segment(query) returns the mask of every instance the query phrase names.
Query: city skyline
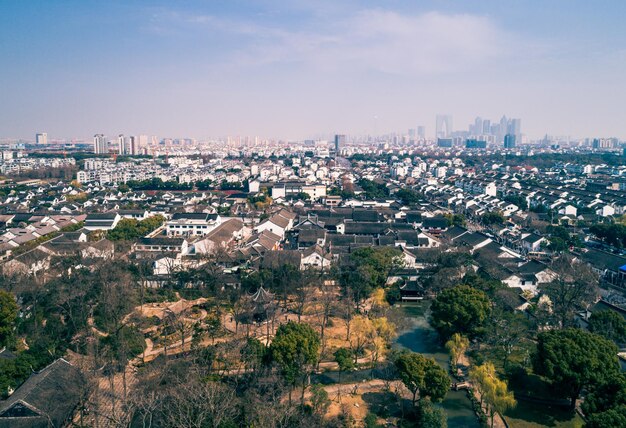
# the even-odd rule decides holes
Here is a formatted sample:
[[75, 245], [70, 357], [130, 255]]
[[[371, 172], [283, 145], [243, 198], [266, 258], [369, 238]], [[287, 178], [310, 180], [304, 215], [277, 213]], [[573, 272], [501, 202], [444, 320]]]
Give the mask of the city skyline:
[[626, 10], [624, 3], [588, 4], [582, 1], [528, 2], [523, 3], [487, 1], [475, 6], [467, 2], [427, 1], [417, 5], [405, 1], [375, 2], [280, 2], [276, 1], [211, 3], [196, 1], [176, 2], [110, 2], [98, 4], [69, 1], [46, 3], [27, 1], [0, 5], [0, 54], [8, 65], [0, 74], [4, 98], [0, 111], [0, 137], [32, 139], [36, 132], [47, 132], [49, 140], [77, 137], [90, 138], [96, 133], [186, 136], [202, 139], [227, 135], [253, 135], [290, 140], [333, 134], [364, 135], [425, 126], [427, 136], [435, 137], [435, 116], [443, 112], [454, 117], [455, 130], [467, 129], [477, 116], [497, 120], [502, 114], [523, 120], [523, 133], [534, 139], [546, 134], [585, 137], [626, 137], [622, 122], [626, 92], [620, 73], [626, 63], [626, 32], [618, 22]]

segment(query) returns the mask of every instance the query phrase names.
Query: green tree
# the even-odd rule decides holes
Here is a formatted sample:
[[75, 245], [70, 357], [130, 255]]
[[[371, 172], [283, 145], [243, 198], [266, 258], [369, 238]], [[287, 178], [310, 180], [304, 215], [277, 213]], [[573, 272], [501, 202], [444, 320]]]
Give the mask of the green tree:
[[384, 426], [379, 424], [378, 423], [378, 418], [376, 414], [374, 413], [369, 412], [363, 420], [364, 426], [364, 428], [381, 428]]
[[213, 313], [208, 315], [204, 321], [206, 328], [208, 334], [211, 339], [213, 344], [215, 344], [215, 338], [219, 335], [222, 330], [222, 326], [221, 319], [219, 312], [217, 313]]
[[395, 366], [403, 383], [412, 393], [412, 403], [415, 405], [418, 400], [428, 397], [434, 402], [442, 401], [450, 387], [450, 380], [445, 370], [436, 363], [434, 359], [426, 357], [418, 353], [404, 352], [398, 356], [395, 362]]
[[[333, 354], [335, 362], [337, 362], [339, 371], [339, 375], [338, 384], [342, 384], [341, 383], [341, 379], [342, 373], [346, 372], [355, 368], [355, 365], [353, 353], [350, 349], [346, 348], [340, 348]], [[341, 393], [341, 386], [339, 385], [337, 392], [337, 396], [339, 400]]]
[[361, 179], [358, 183], [364, 191], [366, 199], [375, 199], [384, 198], [389, 195], [389, 190], [383, 182], [379, 182], [366, 179]]
[[315, 365], [319, 357], [320, 339], [318, 334], [309, 325], [290, 321], [286, 324], [282, 324], [277, 331], [270, 348], [272, 358], [279, 366], [287, 384], [290, 385], [289, 397], [291, 401], [291, 390], [300, 382], [302, 386], [302, 393], [301, 397], [302, 405], [304, 402], [304, 394], [311, 368]]
[[411, 189], [403, 188], [396, 192], [396, 197], [400, 199], [404, 205], [410, 205], [418, 203], [421, 199], [420, 195], [415, 191]]
[[626, 405], [626, 374], [622, 372], [618, 375], [610, 378], [607, 382], [590, 387], [586, 392], [584, 401], [581, 407], [586, 415], [590, 415], [596, 413], [600, 413], [621, 405]]
[[548, 247], [551, 251], [558, 253], [561, 253], [567, 250], [568, 246], [567, 242], [562, 239], [558, 237], [551, 237], [550, 240]]
[[562, 226], [549, 225], [546, 230], [550, 235], [550, 240], [552, 244], [554, 239], [561, 241], [565, 245], [565, 249], [570, 246], [576, 247], [580, 247], [582, 244], [579, 237], [576, 235], [571, 235], [566, 227]]
[[622, 316], [615, 312], [610, 310], [601, 310], [603, 311], [593, 312], [589, 319], [589, 330], [593, 333], [598, 334], [610, 340], [619, 344], [626, 342], [626, 321]]
[[626, 426], [626, 405], [622, 405], [601, 413], [590, 415], [584, 428], [599, 428], [618, 427], [622, 427]]
[[[353, 353], [350, 349], [346, 348], [340, 348], [335, 351], [334, 356], [335, 362], [337, 362], [339, 370], [339, 377], [344, 372], [351, 370], [355, 367]], [[341, 382], [339, 379], [339, 383]]]
[[331, 403], [329, 397], [328, 393], [321, 384], [315, 384], [311, 386], [311, 406], [314, 413], [320, 416], [324, 416], [328, 410]]
[[444, 216], [447, 220], [449, 226], [465, 226], [466, 224], [466, 220], [464, 215], [462, 214], [444, 214]]
[[481, 224], [482, 223], [486, 225], [499, 224], [504, 224], [505, 220], [505, 219], [502, 213], [498, 212], [488, 212], [484, 214], [480, 217]]
[[439, 333], [445, 341], [455, 333], [459, 333], [469, 338], [473, 338], [483, 333], [486, 321], [491, 313], [491, 302], [484, 292], [465, 285], [462, 285], [443, 290], [432, 303], [431, 310], [432, 325]]
[[13, 341], [15, 325], [18, 315], [18, 308], [15, 297], [10, 293], [8, 291], [0, 290], [0, 347], [11, 345]]
[[133, 219], [124, 218], [119, 221], [115, 228], [107, 233], [107, 238], [113, 241], [125, 241], [134, 240], [145, 236], [155, 230], [162, 225], [165, 219], [161, 215], [156, 215], [140, 221]]
[[503, 200], [511, 203], [515, 205], [519, 208], [523, 210], [527, 210], [528, 208], [528, 204], [526, 200], [523, 196], [516, 194], [509, 194], [505, 196], [504, 196]]
[[589, 231], [608, 244], [615, 246], [619, 248], [626, 247], [626, 225], [618, 223], [613, 224], [595, 224], [590, 227]]
[[421, 428], [447, 428], [447, 418], [444, 410], [438, 407], [434, 406], [430, 400], [427, 398], [422, 400], [421, 400], [417, 409], [417, 425]]
[[619, 366], [617, 356], [617, 347], [611, 342], [598, 335], [578, 329], [568, 328], [566, 329], [548, 331], [538, 334], [537, 350], [533, 357], [535, 372], [545, 377], [565, 397], [570, 399], [573, 408], [578, 397], [583, 389], [606, 383], [612, 378], [619, 375]]
[[245, 365], [246, 368], [256, 372], [261, 365], [266, 352], [266, 348], [257, 338], [248, 338], [241, 350], [240, 353], [242, 361]]
[[402, 262], [401, 259], [402, 254], [400, 250], [392, 247], [382, 247], [378, 248], [370, 247], [364, 247], [354, 251], [350, 256], [351, 261], [358, 267], [363, 267], [368, 269], [371, 280], [371, 287], [379, 287], [384, 285], [391, 270], [400, 266]]
[[384, 286], [385, 283], [391, 270], [401, 265], [400, 257], [401, 255], [400, 251], [394, 248], [382, 247], [383, 248], [364, 247], [353, 252], [348, 260], [340, 265], [338, 271], [338, 278], [345, 296], [351, 296], [358, 309], [359, 309], [363, 300], [367, 299], [375, 288]]

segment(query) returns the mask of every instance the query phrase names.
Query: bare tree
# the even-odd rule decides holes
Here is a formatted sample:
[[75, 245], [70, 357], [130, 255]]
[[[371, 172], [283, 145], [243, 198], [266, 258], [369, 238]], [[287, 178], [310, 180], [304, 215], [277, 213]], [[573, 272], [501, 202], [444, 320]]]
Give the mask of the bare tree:
[[585, 310], [598, 299], [598, 276], [584, 263], [565, 255], [553, 261], [549, 268], [555, 273], [552, 281], [542, 286], [540, 290], [549, 297], [553, 306], [554, 315], [560, 328], [564, 328], [570, 325], [577, 311], [581, 310]]
[[323, 355], [326, 347], [326, 327], [328, 326], [331, 314], [337, 303], [339, 296], [338, 290], [333, 286], [327, 283], [322, 276], [318, 286], [318, 295], [316, 296], [316, 300], [318, 307], [317, 315], [320, 328], [321, 355]]
[[353, 300], [349, 295], [343, 297], [340, 302], [339, 308], [340, 308], [341, 315], [346, 327], [346, 340], [350, 340], [351, 324], [352, 320], [356, 313]]
[[203, 382], [192, 376], [184, 381], [173, 386], [164, 401], [163, 411], [165, 425], [169, 427], [196, 428], [208, 426], [218, 428], [228, 421], [234, 419], [237, 413], [235, 390], [217, 382]]
[[317, 272], [313, 271], [312, 268], [309, 268], [299, 274], [296, 281], [293, 294], [295, 305], [294, 310], [298, 317], [298, 321], [299, 323], [306, 307], [311, 298], [312, 292], [312, 285], [318, 277]]

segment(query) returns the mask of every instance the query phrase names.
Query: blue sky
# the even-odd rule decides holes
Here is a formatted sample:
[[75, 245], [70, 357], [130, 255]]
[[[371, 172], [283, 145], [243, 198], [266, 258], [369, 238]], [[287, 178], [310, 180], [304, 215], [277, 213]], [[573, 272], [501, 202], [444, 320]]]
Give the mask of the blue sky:
[[548, 133], [557, 135], [626, 137], [626, 1], [543, 0], [423, 1], [258, 0], [170, 1], [0, 0], [0, 137], [32, 138], [36, 131], [47, 131], [51, 138], [86, 137], [96, 134], [138, 133], [205, 138], [229, 135], [245, 135], [284, 138], [308, 138], [338, 132], [349, 134], [398, 131], [424, 124], [429, 135], [433, 133], [435, 113], [452, 113], [455, 128], [465, 128], [477, 116], [498, 120], [502, 114], [522, 118], [522, 130], [532, 138]]

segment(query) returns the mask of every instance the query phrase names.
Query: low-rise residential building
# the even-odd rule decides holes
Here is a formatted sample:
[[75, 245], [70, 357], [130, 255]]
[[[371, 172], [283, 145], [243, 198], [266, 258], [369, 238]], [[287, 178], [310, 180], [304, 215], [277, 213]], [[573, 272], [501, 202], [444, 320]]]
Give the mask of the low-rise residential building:
[[166, 221], [166, 233], [170, 236], [191, 236], [206, 235], [222, 223], [222, 218], [217, 214], [199, 212], [197, 213], [175, 213], [170, 220]]

